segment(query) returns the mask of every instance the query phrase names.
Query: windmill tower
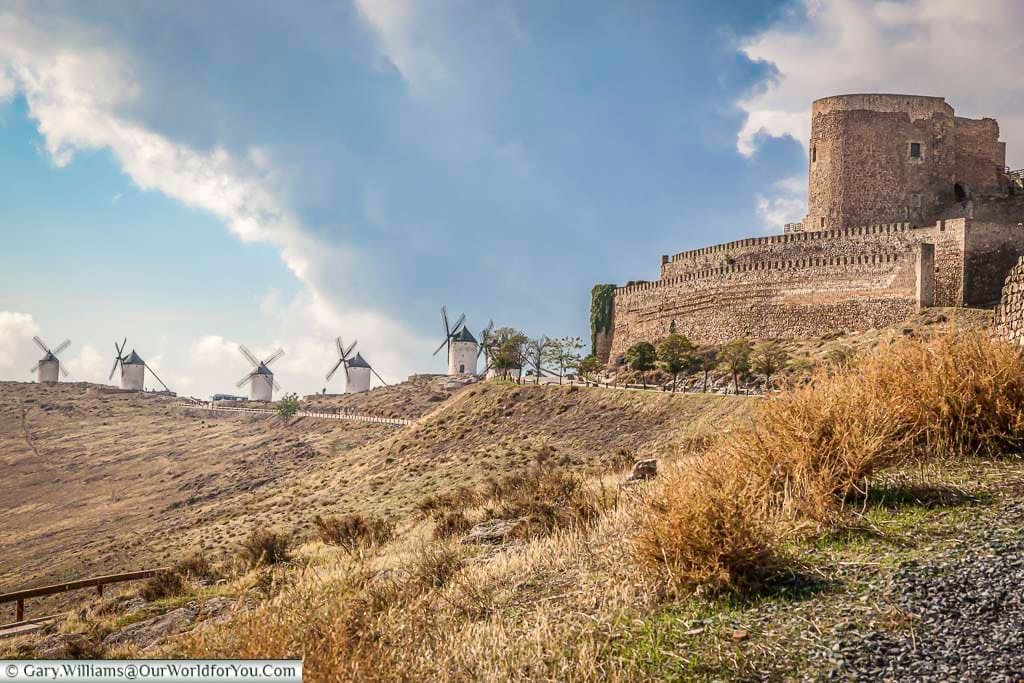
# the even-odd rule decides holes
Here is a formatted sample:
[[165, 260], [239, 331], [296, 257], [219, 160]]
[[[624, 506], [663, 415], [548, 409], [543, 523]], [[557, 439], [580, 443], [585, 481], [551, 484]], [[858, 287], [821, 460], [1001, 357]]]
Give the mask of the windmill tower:
[[336, 344], [339, 356], [338, 360], [326, 376], [328, 383], [340, 366], [344, 368], [346, 380], [344, 393], [349, 394], [360, 393], [370, 389], [371, 373], [384, 385], [388, 385], [358, 351], [355, 356], [351, 356], [357, 342], [355, 341], [345, 349], [341, 337], [337, 337]]
[[236, 383], [236, 387], [240, 388], [249, 384], [249, 400], [256, 401], [272, 401], [274, 389], [280, 390], [280, 387], [274, 379], [273, 374], [269, 369], [269, 365], [285, 354], [281, 348], [262, 361], [258, 360], [244, 345], [239, 345], [239, 352], [253, 365], [253, 370]]
[[448, 375], [452, 376], [462, 374], [476, 374], [476, 363], [479, 347], [477, 341], [465, 326], [465, 314], [460, 315], [454, 326], [449, 325], [446, 307], [442, 306], [442, 317], [445, 334], [444, 340], [434, 353], [435, 357], [444, 347], [448, 348]]
[[41, 383], [55, 383], [59, 381], [59, 375], [62, 374], [67, 377], [68, 373], [63, 364], [56, 357], [72, 343], [68, 338], [55, 349], [51, 350], [40, 337], [34, 335], [33, 340], [40, 348], [44, 353], [44, 357], [34, 366], [28, 372], [37, 372], [37, 380]]
[[165, 391], [170, 391], [166, 384], [162, 381], [148, 364], [133, 350], [125, 356], [126, 337], [120, 346], [115, 342], [115, 361], [107, 381], [112, 379], [120, 364], [121, 372], [121, 386], [122, 390], [140, 391], [144, 390], [145, 373], [147, 369], [163, 387]]

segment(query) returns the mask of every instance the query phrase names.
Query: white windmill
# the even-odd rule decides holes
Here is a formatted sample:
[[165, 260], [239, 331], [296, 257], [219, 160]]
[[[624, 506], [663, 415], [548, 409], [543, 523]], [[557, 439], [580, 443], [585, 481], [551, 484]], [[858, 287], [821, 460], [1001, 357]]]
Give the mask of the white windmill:
[[68, 347], [72, 344], [68, 338], [56, 348], [52, 350], [48, 347], [46, 343], [37, 336], [33, 336], [33, 340], [45, 354], [43, 358], [29, 370], [30, 373], [38, 371], [37, 376], [38, 383], [55, 383], [59, 381], [59, 375], [63, 374], [66, 378], [69, 374], [63, 364], [58, 360], [57, 356]]
[[336, 342], [339, 359], [327, 374], [325, 379], [329, 382], [340, 366], [344, 368], [346, 380], [344, 393], [349, 394], [360, 393], [370, 389], [371, 373], [384, 385], [388, 385], [370, 364], [357, 352], [354, 357], [351, 355], [358, 341], [354, 341], [345, 349], [341, 337], [337, 337]]
[[448, 347], [448, 375], [476, 374], [476, 364], [479, 346], [477, 341], [464, 325], [466, 314], [461, 314], [453, 327], [449, 325], [446, 306], [442, 306], [442, 317], [445, 334], [445, 339], [434, 353], [435, 357], [443, 348]]
[[125, 356], [126, 337], [120, 346], [115, 342], [115, 361], [107, 381], [111, 380], [119, 365], [121, 369], [121, 388], [125, 390], [138, 391], [144, 391], [145, 372], [147, 368], [151, 374], [163, 387], [165, 391], [170, 391], [166, 384], [162, 381], [148, 364], [133, 350]]
[[249, 383], [249, 399], [255, 401], [272, 401], [274, 389], [281, 390], [268, 366], [279, 358], [284, 355], [284, 351], [279, 349], [262, 361], [258, 360], [245, 346], [240, 344], [238, 348], [240, 352], [253, 366], [253, 370], [236, 383], [236, 387], [240, 388]]

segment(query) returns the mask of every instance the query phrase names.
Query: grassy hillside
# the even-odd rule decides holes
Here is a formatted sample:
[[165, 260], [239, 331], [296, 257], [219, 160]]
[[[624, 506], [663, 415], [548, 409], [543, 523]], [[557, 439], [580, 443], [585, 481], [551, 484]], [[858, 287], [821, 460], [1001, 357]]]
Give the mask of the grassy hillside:
[[392, 385], [375, 387], [369, 391], [356, 394], [337, 394], [318, 396], [310, 396], [303, 399], [303, 404], [314, 410], [332, 410], [377, 416], [415, 419], [435, 409], [439, 404], [465, 388], [464, 384], [449, 381], [445, 376], [415, 376], [408, 381]]
[[392, 389], [410, 394], [412, 403], [434, 406], [434, 411], [409, 428], [297, 418], [285, 425], [278, 419], [174, 407], [172, 399], [146, 394], [101, 393], [85, 384], [42, 385], [5, 382], [0, 393], [0, 453], [6, 474], [0, 493], [5, 528], [0, 540], [0, 591], [173, 561], [189, 549], [201, 548], [213, 557], [227, 555], [253, 527], [271, 527], [311, 534], [313, 515], [355, 511], [381, 513], [400, 519], [423, 496], [479, 481], [548, 455], [564, 463], [590, 467], [652, 453], [669, 444], [709, 434], [722, 418], [747, 411], [750, 400], [723, 397], [673, 396], [602, 390], [479, 384], [441, 402], [425, 400], [435, 391], [427, 385]]
[[0, 457], [4, 470], [0, 502], [4, 523], [0, 543], [0, 590], [116, 570], [125, 570], [174, 558], [183, 544], [200, 540], [212, 550], [229, 549], [230, 537], [194, 534], [211, 520], [244, 517], [254, 504], [291, 479], [304, 475], [331, 454], [384, 437], [390, 429], [379, 425], [298, 420], [285, 427], [278, 419], [185, 410], [172, 406], [172, 399], [150, 394], [108, 394], [84, 384], [63, 384], [52, 387], [22, 383], [1, 383], [0, 388]]
[[410, 427], [393, 433], [383, 440], [340, 454], [306, 481], [304, 494], [301, 488], [286, 489], [281, 500], [304, 496], [308, 516], [321, 512], [367, 511], [392, 516], [406, 514], [422, 497], [462, 486], [471, 486], [487, 478], [526, 467], [532, 461], [543, 459], [586, 472], [628, 465], [636, 458], [663, 455], [694, 440], [704, 440], [734, 418], [748, 416], [756, 399], [707, 395], [678, 395], [563, 386], [534, 386], [484, 382], [464, 390]]

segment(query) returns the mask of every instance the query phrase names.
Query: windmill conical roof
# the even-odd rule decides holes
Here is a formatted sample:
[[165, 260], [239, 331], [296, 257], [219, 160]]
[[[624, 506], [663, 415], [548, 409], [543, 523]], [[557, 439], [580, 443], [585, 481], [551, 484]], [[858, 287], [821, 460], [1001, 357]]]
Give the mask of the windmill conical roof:
[[347, 363], [350, 368], [354, 367], [365, 368], [370, 368], [370, 366], [366, 360], [357, 352], [354, 358]]
[[470, 331], [464, 326], [452, 337], [452, 341], [461, 342], [468, 342], [477, 343], [477, 341]]
[[45, 355], [40, 362], [43, 362], [56, 361], [57, 359], [52, 352], [48, 351]]
[[143, 359], [138, 355], [134, 349], [133, 349], [129, 355], [122, 360], [123, 364], [144, 364]]
[[258, 367], [254, 372], [254, 374], [268, 375], [271, 376], [273, 375], [272, 371], [267, 367], [265, 363], [261, 362]]

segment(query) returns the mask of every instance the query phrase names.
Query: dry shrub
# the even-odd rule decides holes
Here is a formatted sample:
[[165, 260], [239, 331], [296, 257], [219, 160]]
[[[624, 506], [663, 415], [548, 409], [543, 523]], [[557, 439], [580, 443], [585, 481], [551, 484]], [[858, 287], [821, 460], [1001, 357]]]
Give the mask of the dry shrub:
[[394, 532], [394, 524], [386, 519], [354, 513], [336, 517], [322, 517], [318, 515], [313, 520], [320, 538], [325, 544], [339, 546], [353, 553], [358, 548], [366, 546], [383, 544], [390, 540]]
[[510, 474], [487, 482], [480, 494], [481, 503], [487, 507], [487, 516], [491, 518], [511, 519], [524, 518], [526, 535], [535, 535], [550, 532], [556, 529], [589, 524], [613, 503], [614, 497], [606, 490], [593, 491], [581, 476], [561, 467], [540, 463], [536, 463], [524, 471]]
[[186, 588], [183, 576], [173, 569], [161, 571], [146, 580], [139, 591], [139, 596], [148, 601], [153, 601], [183, 594]]
[[463, 511], [450, 511], [434, 516], [434, 522], [433, 537], [436, 539], [448, 538], [465, 533], [472, 527], [472, 523]]
[[769, 397], [756, 415], [756, 425], [724, 436], [711, 449], [699, 467], [669, 475], [660, 494], [652, 498], [648, 523], [636, 541], [642, 559], [665, 567], [676, 582], [692, 586], [704, 584], [723, 589], [743, 589], [757, 583], [781, 561], [773, 550], [779, 538], [808, 522], [834, 524], [848, 497], [863, 490], [864, 481], [876, 471], [899, 463], [980, 454], [995, 455], [1019, 448], [1024, 438], [1024, 360], [1018, 348], [977, 331], [938, 334], [930, 339], [902, 338], [859, 357], [843, 369], [818, 372], [808, 384]]
[[216, 569], [209, 561], [207, 557], [201, 551], [197, 551], [192, 554], [176, 562], [173, 567], [173, 571], [186, 578], [201, 580], [213, 581], [222, 577], [221, 572]]
[[248, 567], [254, 568], [262, 564], [275, 564], [288, 561], [289, 555], [290, 538], [287, 534], [273, 531], [268, 529], [254, 529], [250, 535], [241, 545], [239, 551], [241, 557]]

